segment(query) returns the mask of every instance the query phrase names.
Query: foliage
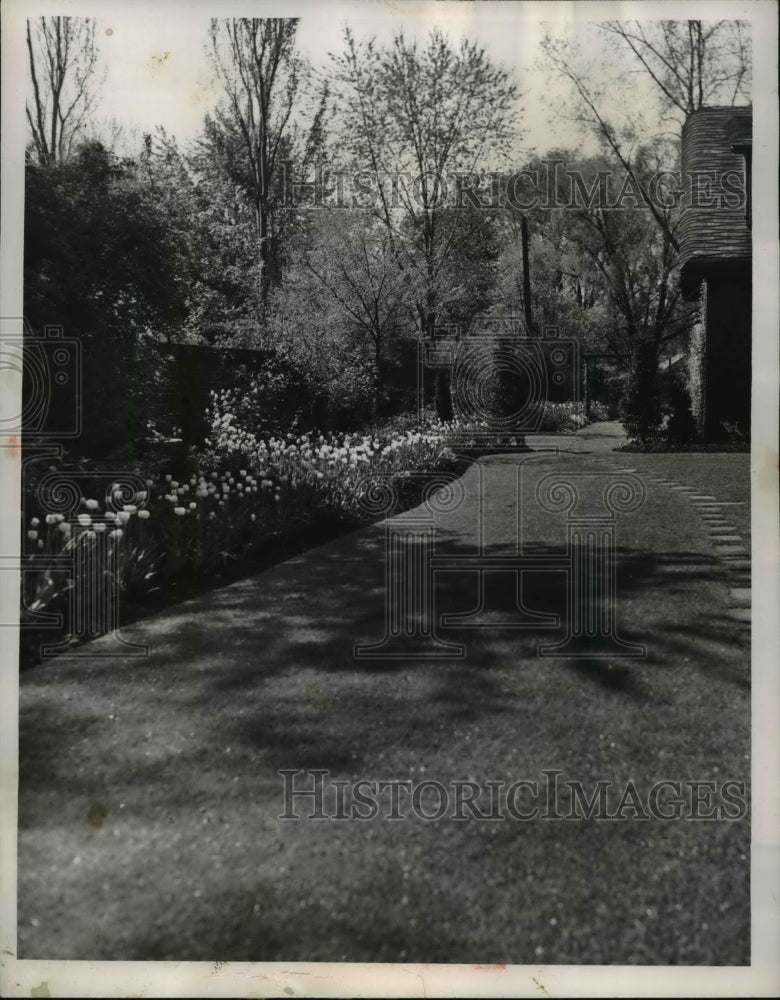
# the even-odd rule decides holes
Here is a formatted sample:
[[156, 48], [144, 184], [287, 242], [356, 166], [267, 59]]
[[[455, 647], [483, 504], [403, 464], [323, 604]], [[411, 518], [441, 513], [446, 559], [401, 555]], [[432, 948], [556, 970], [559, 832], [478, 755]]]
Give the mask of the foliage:
[[261, 373], [252, 372], [244, 368], [235, 369], [232, 387], [211, 392], [211, 403], [206, 414], [207, 424], [213, 432], [216, 428], [225, 429], [234, 425], [251, 428], [254, 434], [261, 436], [280, 435], [297, 429], [303, 417], [307, 417], [308, 394], [301, 378], [278, 358], [271, 356], [265, 362]]
[[[599, 26], [602, 33], [620, 43], [607, 90], [629, 87], [647, 90], [647, 101], [623, 102], [612, 115], [595, 80], [604, 80], [605, 67], [588, 66], [578, 48], [549, 34], [541, 44], [549, 67], [571, 85], [576, 121], [599, 141], [610, 177], [618, 170], [637, 193], [640, 212], [610, 211], [608, 219], [596, 210], [580, 213], [596, 242], [584, 247], [606, 279], [610, 306], [614, 305], [631, 342], [621, 358], [616, 338], [609, 345], [629, 380], [624, 401], [632, 435], [645, 442], [660, 419], [650, 354], [661, 356], [663, 345], [685, 335], [694, 322], [695, 307], [682, 304], [677, 274], [679, 199], [659, 198], [653, 179], [678, 167], [680, 129], [688, 115], [702, 107], [715, 104], [736, 104], [750, 100], [751, 54], [744, 21], [656, 21], [652, 22], [608, 21]], [[700, 409], [699, 388], [691, 384], [694, 411]], [[643, 214], [652, 224], [636, 226], [637, 217]], [[647, 122], [647, 108], [656, 112], [654, 123]], [[646, 235], [629, 237], [632, 229]], [[614, 241], [616, 227], [622, 236]]]
[[547, 401], [545, 404], [540, 428], [540, 432], [552, 432], [571, 433], [587, 425], [590, 421], [598, 419], [606, 419], [605, 413], [598, 404], [591, 404], [591, 414], [590, 419], [586, 416], [584, 403], [565, 402], [557, 403]]
[[668, 419], [664, 428], [665, 436], [670, 442], [678, 443], [690, 441], [697, 437], [697, 426], [692, 407], [691, 399], [682, 376], [674, 371], [669, 389]]
[[697, 428], [700, 432], [703, 425], [703, 388], [705, 345], [704, 328], [700, 318], [692, 327], [688, 340], [686, 366], [686, 386], [690, 402], [691, 411]]
[[[643, 344], [659, 358], [674, 346], [682, 347], [696, 315], [696, 306], [682, 300], [673, 241], [667, 230], [659, 229], [631, 180], [638, 175], [645, 183], [659, 164], [659, 151], [651, 144], [635, 149], [633, 171], [628, 172], [608, 154], [583, 159], [559, 151], [550, 157], [567, 165], [554, 173], [537, 159], [528, 165], [528, 174], [541, 178], [533, 192], [542, 203], [548, 176], [557, 177], [556, 198], [565, 207], [558, 211], [537, 209], [529, 213], [532, 306], [539, 328], [557, 327], [564, 336], [577, 339], [584, 354], [595, 355], [606, 377], [601, 392], [615, 401], [627, 392], [643, 393], [639, 387], [617, 389], [616, 380], [631, 380], [638, 370], [635, 359]], [[515, 240], [506, 244], [500, 259], [496, 298], [504, 303], [506, 312], [520, 312], [523, 306], [520, 279], [520, 250]], [[590, 202], [575, 186], [572, 178], [587, 191], [598, 192], [600, 177], [609, 181]], [[517, 228], [516, 213], [509, 212], [506, 226], [513, 235]], [[659, 410], [650, 422], [661, 420]]]
[[656, 433], [660, 423], [660, 401], [658, 381], [658, 360], [654, 345], [648, 342], [640, 342], [633, 355], [625, 395], [621, 403], [621, 417], [630, 440], [637, 440], [644, 444]]
[[748, 26], [739, 20], [704, 22], [698, 20], [676, 21], [667, 20], [655, 22], [607, 21], [601, 26], [606, 35], [619, 39], [631, 54], [636, 64], [651, 80], [659, 95], [665, 115], [681, 126], [687, 116], [700, 108], [751, 101], [752, 57]]
[[380, 415], [383, 391], [383, 367], [387, 361], [393, 341], [408, 331], [411, 324], [411, 306], [414, 290], [402, 261], [394, 254], [385, 230], [364, 213], [339, 212], [336, 219], [326, 217], [324, 231], [318, 232], [315, 244], [304, 249], [301, 256], [305, 270], [332, 297], [340, 312], [339, 323], [342, 328], [351, 329], [361, 340], [357, 355], [364, 359], [368, 370], [366, 374], [372, 384], [373, 420], [377, 421]]
[[271, 293], [264, 330], [260, 340], [261, 345], [273, 344], [275, 350], [283, 354], [305, 382], [312, 402], [308, 426], [329, 429], [359, 426], [370, 418], [374, 390], [373, 369], [373, 355], [364, 337], [344, 322], [343, 313], [338, 303], [315, 277], [303, 266], [289, 273], [285, 284]]
[[158, 380], [154, 348], [155, 335], [170, 338], [183, 322], [187, 307], [187, 273], [180, 267], [182, 230], [177, 231], [136, 162], [119, 160], [97, 143], [84, 143], [70, 161], [49, 166], [26, 166], [24, 312], [34, 331], [41, 332], [47, 323], [62, 327], [66, 336], [78, 338], [82, 348], [82, 408], [87, 417], [79, 444], [83, 454], [95, 455], [107, 453], [120, 441], [137, 440], [149, 416], [149, 402]]
[[[574, 100], [574, 112], [583, 129], [596, 137], [602, 148], [629, 174], [660, 231], [665, 233], [675, 251], [680, 250], [674, 232], [675, 208], [652, 196], [652, 191], [635, 151], [651, 144], [661, 151], [663, 169], [674, 169], [680, 132], [686, 117], [699, 108], [715, 104], [733, 104], [750, 100], [752, 63], [745, 22], [735, 21], [704, 22], [693, 20], [685, 21], [636, 22], [604, 21], [599, 26], [601, 32], [622, 42], [622, 52], [617, 52], [607, 89], [640, 88], [646, 92], [648, 101], [620, 102], [621, 111], [613, 117], [604, 108], [604, 91], [593, 82], [603, 76], [604, 67], [589, 65], [578, 47], [547, 34], [541, 45], [548, 64], [559, 77], [569, 82]], [[655, 105], [656, 116], [653, 128], [647, 121], [644, 104]], [[668, 122], [673, 122], [675, 139], [668, 132]]]

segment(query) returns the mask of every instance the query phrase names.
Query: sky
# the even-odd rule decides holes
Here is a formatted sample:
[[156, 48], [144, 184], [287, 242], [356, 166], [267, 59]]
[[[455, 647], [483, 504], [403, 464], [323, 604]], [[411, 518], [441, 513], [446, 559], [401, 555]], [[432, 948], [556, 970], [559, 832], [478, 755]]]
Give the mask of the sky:
[[521, 159], [556, 148], [596, 150], [596, 142], [573, 123], [569, 87], [543, 63], [540, 44], [546, 32], [576, 42], [588, 64], [589, 85], [602, 91], [601, 108], [617, 122], [628, 113], [643, 112], [656, 132], [655, 94], [644, 73], [633, 76], [629, 92], [614, 83], [619, 70], [631, 61], [615, 42], [597, 30], [597, 21], [616, 17], [649, 19], [691, 17], [736, 17], [751, 6], [730, 0], [687, 0], [684, 7], [670, 0], [623, 0], [619, 3], [573, 0], [541, 3], [522, 0], [465, 3], [458, 0], [153, 0], [23, 0], [27, 14], [68, 14], [97, 17], [101, 75], [106, 72], [96, 119], [115, 120], [127, 130], [152, 131], [160, 124], [184, 146], [194, 139], [221, 92], [205, 48], [210, 17], [299, 16], [298, 49], [320, 73], [328, 74], [328, 52], [341, 51], [343, 26], [348, 23], [357, 37], [374, 36], [387, 43], [398, 28], [422, 40], [436, 24], [456, 43], [465, 36], [482, 44], [493, 61], [513, 71], [522, 96], [522, 133], [515, 152]]
[[[163, 126], [185, 150], [201, 131], [205, 114], [212, 111], [222, 92], [206, 51], [210, 17], [273, 16], [300, 17], [296, 45], [318, 73], [327, 76], [330, 64], [329, 53], [342, 51], [344, 26], [348, 24], [357, 38], [376, 36], [380, 43], [388, 43], [398, 28], [422, 42], [435, 24], [457, 44], [463, 36], [482, 44], [492, 61], [511, 71], [520, 90], [520, 134], [508, 153], [512, 165], [525, 164], [532, 156], [563, 149], [593, 155], [599, 151], [596, 136], [575, 123], [571, 86], [544, 61], [540, 43], [545, 35], [575, 43], [590, 89], [600, 91], [599, 108], [613, 125], [643, 118], [640, 136], [647, 137], [661, 131], [656, 90], [617, 41], [599, 30], [598, 21], [617, 17], [650, 19], [690, 17], [744, 17], [756, 0], [687, 0], [684, 8], [672, 0], [622, 0], [618, 3], [578, 0], [539, 2], [519, 0], [287, 0], [9, 0], [28, 15], [66, 13], [97, 18], [99, 59], [100, 99], [94, 111], [94, 132], [103, 139], [112, 139], [107, 123], [113, 120], [125, 129], [125, 139], [114, 146], [119, 152], [135, 153], [142, 134]], [[620, 71], [633, 67], [630, 78]], [[26, 65], [17, 79], [28, 76]]]
[[[578, 146], [583, 136], [560, 112], [565, 89], [540, 68], [540, 44], [545, 28], [537, 6], [518, 3], [364, 2], [289, 2], [277, 11], [274, 3], [232, 4], [183, 4], [174, 0], [163, 0], [151, 8], [142, 3], [105, 3], [92, 11], [99, 17], [100, 72], [106, 73], [96, 117], [115, 120], [129, 129], [152, 131], [161, 124], [184, 145], [197, 135], [205, 113], [212, 109], [221, 91], [205, 51], [209, 16], [235, 13], [300, 15], [298, 48], [320, 72], [327, 73], [329, 52], [341, 50], [343, 26], [348, 23], [358, 37], [376, 35], [379, 41], [389, 41], [397, 28], [423, 39], [436, 23], [456, 42], [464, 35], [483, 44], [493, 61], [514, 71], [522, 93], [522, 152], [542, 152], [554, 146]], [[572, 34], [603, 59], [603, 49], [591, 49], [600, 42], [597, 32], [587, 22], [591, 12], [582, 5], [551, 5], [542, 10], [553, 31]]]

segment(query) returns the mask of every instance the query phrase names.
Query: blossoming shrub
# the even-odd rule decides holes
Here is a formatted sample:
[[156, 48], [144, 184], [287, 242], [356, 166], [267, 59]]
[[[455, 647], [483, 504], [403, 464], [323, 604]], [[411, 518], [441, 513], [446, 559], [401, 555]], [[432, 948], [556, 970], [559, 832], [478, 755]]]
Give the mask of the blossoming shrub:
[[265, 363], [262, 373], [250, 371], [242, 366], [232, 374], [233, 383], [230, 387], [211, 392], [206, 415], [207, 425], [211, 425], [218, 414], [230, 414], [236, 423], [245, 427], [250, 427], [259, 435], [268, 436], [297, 428], [311, 402], [295, 373], [285, 369], [277, 358], [273, 363]]
[[[585, 403], [568, 401], [559, 403], [551, 402], [545, 403], [540, 430], [542, 432], [558, 432], [569, 433], [577, 430], [585, 426], [590, 422], [585, 413]], [[591, 409], [590, 420], [606, 418], [605, 410], [600, 404], [591, 403]]]

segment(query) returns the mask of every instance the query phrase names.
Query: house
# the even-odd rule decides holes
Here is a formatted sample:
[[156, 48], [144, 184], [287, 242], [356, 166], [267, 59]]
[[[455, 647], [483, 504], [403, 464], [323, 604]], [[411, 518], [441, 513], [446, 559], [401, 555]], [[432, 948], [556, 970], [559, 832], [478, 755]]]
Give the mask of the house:
[[748, 436], [750, 432], [751, 357], [751, 200], [750, 182], [752, 135], [752, 107], [714, 107], [699, 109], [688, 117], [683, 129], [681, 149], [683, 188], [680, 234], [681, 293], [689, 301], [700, 301], [700, 325], [692, 336], [690, 358], [693, 405], [699, 429], [705, 440], [723, 440], [733, 428]]

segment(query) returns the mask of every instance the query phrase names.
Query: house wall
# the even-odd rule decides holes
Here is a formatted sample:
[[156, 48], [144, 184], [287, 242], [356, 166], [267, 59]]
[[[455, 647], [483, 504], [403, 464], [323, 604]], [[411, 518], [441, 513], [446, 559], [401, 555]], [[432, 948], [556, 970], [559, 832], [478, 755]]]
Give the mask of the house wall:
[[705, 438], [712, 441], [728, 439], [723, 423], [738, 424], [740, 431], [749, 437], [750, 431], [751, 358], [751, 287], [749, 266], [705, 278], [706, 290], [704, 326], [706, 342], [703, 395], [704, 409], [703, 427]]

